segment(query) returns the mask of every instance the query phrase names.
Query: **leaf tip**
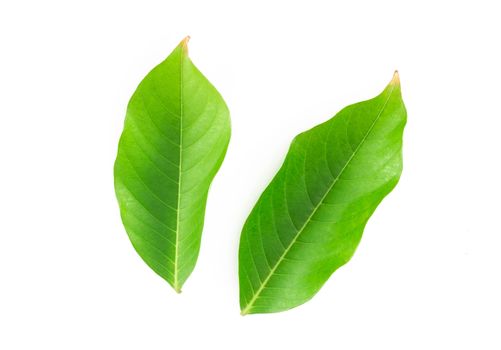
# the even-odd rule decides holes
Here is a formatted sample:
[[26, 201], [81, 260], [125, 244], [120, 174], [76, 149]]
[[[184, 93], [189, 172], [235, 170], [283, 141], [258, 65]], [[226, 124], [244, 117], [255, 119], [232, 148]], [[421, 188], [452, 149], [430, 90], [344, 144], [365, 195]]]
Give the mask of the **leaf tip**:
[[179, 45], [181, 48], [183, 52], [188, 53], [188, 43], [191, 37], [188, 35], [181, 41]]
[[390, 85], [396, 85], [396, 86], [400, 85], [400, 80], [398, 70], [395, 70], [393, 77], [390, 83]]

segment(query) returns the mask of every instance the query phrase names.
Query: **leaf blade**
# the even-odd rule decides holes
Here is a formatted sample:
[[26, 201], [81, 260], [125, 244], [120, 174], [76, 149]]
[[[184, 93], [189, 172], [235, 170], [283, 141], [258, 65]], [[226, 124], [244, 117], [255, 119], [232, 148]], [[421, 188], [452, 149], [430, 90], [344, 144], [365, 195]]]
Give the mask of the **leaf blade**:
[[198, 255], [209, 186], [222, 163], [227, 149], [231, 133], [228, 109], [220, 94], [194, 65], [188, 56], [186, 37], [163, 62], [158, 65], [142, 80], [128, 104], [124, 129], [120, 139], [114, 170], [115, 189], [124, 226], [134, 247], [143, 260], [178, 292], [194, 268]]
[[240, 301], [242, 314], [284, 311], [307, 301], [317, 292], [335, 270], [349, 261], [357, 246], [367, 221], [381, 200], [391, 191], [398, 181], [402, 167], [401, 154], [402, 134], [406, 119], [405, 108], [401, 100], [398, 73], [386, 88], [377, 98], [346, 107], [332, 119], [299, 135], [293, 140], [282, 167], [258, 200], [243, 228], [239, 251]]

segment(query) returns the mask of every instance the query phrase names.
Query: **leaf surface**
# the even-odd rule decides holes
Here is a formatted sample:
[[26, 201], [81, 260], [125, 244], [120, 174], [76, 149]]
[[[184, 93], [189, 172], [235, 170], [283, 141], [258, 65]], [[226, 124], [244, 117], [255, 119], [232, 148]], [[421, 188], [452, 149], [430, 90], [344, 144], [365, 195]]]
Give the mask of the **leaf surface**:
[[187, 37], [174, 50], [170, 55], [144, 78], [131, 98], [127, 108], [124, 128], [120, 140], [114, 170], [115, 189], [124, 226], [134, 247], [143, 260], [178, 292], [194, 268], [199, 252], [206, 203], [209, 187], [224, 158], [230, 137], [230, 122], [228, 108], [219, 93], [194, 65], [188, 56]]
[[350, 260], [361, 238], [366, 223], [380, 202], [397, 184], [402, 168], [402, 135], [406, 120], [406, 112], [401, 96], [398, 74], [394, 78], [382, 93], [375, 98], [346, 107], [330, 120], [296, 136], [279, 171], [262, 194], [245, 223], [240, 240], [239, 259], [240, 302], [242, 314], [279, 312], [298, 306], [312, 298], [335, 270]]

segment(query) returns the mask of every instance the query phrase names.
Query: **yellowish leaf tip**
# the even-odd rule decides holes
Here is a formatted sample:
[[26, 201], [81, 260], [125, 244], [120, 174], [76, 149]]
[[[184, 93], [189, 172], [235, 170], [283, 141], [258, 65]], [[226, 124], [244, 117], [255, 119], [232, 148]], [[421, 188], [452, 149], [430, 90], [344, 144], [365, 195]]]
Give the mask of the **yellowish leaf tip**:
[[179, 46], [181, 46], [181, 47], [183, 51], [183, 52], [188, 53], [188, 43], [190, 39], [190, 36], [186, 36], [180, 43]]
[[393, 77], [390, 83], [392, 85], [400, 85], [400, 80], [398, 70], [395, 70]]

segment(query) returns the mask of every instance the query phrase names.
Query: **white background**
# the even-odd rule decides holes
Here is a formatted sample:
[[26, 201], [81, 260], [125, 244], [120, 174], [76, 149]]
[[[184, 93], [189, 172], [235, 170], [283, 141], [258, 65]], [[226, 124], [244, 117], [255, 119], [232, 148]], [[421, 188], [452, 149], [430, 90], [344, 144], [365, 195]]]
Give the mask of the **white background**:
[[[8, 349], [415, 349], [501, 349], [501, 189], [500, 185], [501, 73], [501, 10], [497, 1], [307, 1], [86, 1], [4, 1], [0, 3], [0, 349]], [[385, 86], [398, 68], [408, 115], [404, 146], [404, 171], [399, 185], [383, 202], [370, 221], [353, 260], [336, 272], [310, 303], [280, 314], [240, 316], [238, 302], [237, 251], [241, 225], [258, 197], [280, 165], [293, 136], [331, 117], [346, 105], [376, 96]], [[145, 73], [165, 58], [185, 35], [191, 35], [190, 57], [224, 96], [231, 111], [233, 132], [227, 157], [211, 188], [200, 256], [196, 268], [179, 296], [144, 264], [133, 249], [122, 226], [114, 194], [112, 169], [128, 99]]]

